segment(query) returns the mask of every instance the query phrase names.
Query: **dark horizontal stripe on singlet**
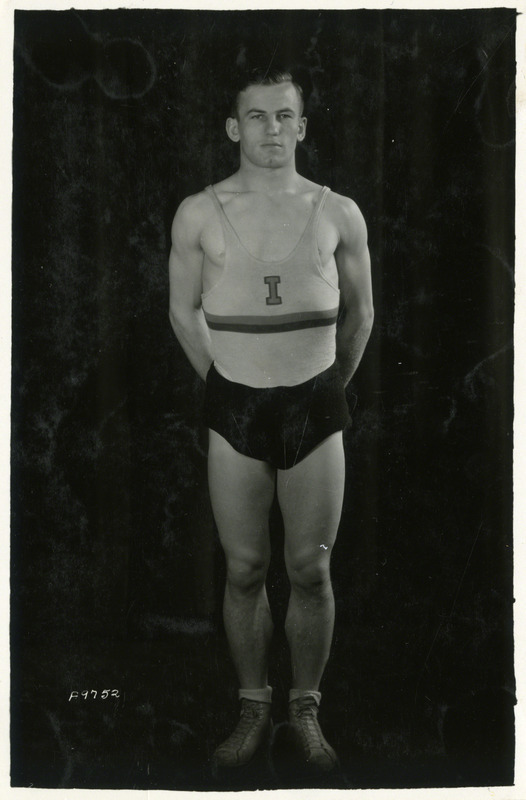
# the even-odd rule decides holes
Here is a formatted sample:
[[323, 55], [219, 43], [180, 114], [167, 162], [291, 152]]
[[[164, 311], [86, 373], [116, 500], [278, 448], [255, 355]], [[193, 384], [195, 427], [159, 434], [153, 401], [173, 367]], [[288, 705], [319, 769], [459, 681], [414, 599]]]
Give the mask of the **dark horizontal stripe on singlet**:
[[291, 331], [332, 325], [336, 323], [338, 314], [338, 308], [323, 311], [299, 312], [272, 317], [266, 316], [230, 316], [216, 315], [205, 313], [205, 317], [208, 327], [214, 330], [247, 333], [273, 333]]

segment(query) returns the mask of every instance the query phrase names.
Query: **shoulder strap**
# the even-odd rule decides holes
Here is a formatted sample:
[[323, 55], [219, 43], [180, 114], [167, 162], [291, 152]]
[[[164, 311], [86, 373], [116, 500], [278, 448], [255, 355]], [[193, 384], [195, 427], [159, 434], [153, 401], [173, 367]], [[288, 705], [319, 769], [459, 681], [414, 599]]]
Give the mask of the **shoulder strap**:
[[313, 216], [313, 222], [312, 222], [314, 231], [316, 232], [318, 225], [319, 219], [323, 210], [327, 197], [330, 191], [330, 188], [326, 186], [323, 186], [319, 193], [316, 204]]
[[221, 220], [224, 228], [225, 227], [224, 223], [226, 216], [223, 208], [212, 185], [208, 185], [205, 190], [211, 199]]
[[237, 233], [233, 227], [221, 204], [213, 186], [210, 185], [206, 187], [206, 191], [210, 197], [216, 209], [220, 219], [225, 238], [225, 245], [233, 240], [239, 240]]
[[224, 213], [223, 209], [215, 191], [212, 185], [208, 185], [205, 190], [210, 197], [220, 216]]

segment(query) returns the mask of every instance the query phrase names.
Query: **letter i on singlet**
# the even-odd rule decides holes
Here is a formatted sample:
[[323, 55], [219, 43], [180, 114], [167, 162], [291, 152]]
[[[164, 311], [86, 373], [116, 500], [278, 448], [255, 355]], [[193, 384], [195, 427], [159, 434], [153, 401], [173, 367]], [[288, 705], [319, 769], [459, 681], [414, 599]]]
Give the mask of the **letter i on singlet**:
[[269, 294], [266, 300], [266, 305], [274, 305], [282, 303], [282, 298], [278, 295], [277, 286], [281, 281], [280, 276], [265, 276], [264, 279], [264, 283], [268, 285], [269, 289]]

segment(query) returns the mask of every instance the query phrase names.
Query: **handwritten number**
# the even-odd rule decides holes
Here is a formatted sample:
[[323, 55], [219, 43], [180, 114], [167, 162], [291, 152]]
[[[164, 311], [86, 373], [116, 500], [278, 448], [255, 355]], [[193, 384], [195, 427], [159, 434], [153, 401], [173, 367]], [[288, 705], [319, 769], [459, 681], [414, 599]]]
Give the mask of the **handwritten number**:
[[[93, 689], [91, 690], [84, 690], [80, 692], [75, 690], [71, 690], [68, 700], [70, 702], [81, 697], [85, 700], [90, 699], [96, 700], [99, 695], [98, 690]], [[110, 697], [119, 698], [121, 697], [120, 690], [116, 689], [105, 689], [100, 692], [100, 699], [104, 700]]]

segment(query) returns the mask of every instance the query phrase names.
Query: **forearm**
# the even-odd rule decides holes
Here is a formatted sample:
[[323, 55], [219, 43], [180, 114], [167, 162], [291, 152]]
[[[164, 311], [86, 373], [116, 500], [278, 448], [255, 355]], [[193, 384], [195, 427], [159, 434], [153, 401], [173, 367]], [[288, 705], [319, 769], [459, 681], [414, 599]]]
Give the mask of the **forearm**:
[[170, 310], [170, 321], [175, 334], [187, 357], [194, 368], [204, 381], [213, 359], [209, 332], [202, 309], [198, 308], [193, 310], [181, 312]]
[[345, 385], [347, 385], [353, 376], [361, 360], [372, 329], [373, 318], [372, 314], [355, 320], [348, 316], [337, 330], [336, 339], [336, 359], [340, 369]]

